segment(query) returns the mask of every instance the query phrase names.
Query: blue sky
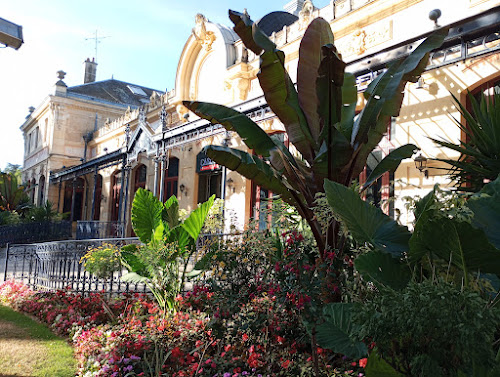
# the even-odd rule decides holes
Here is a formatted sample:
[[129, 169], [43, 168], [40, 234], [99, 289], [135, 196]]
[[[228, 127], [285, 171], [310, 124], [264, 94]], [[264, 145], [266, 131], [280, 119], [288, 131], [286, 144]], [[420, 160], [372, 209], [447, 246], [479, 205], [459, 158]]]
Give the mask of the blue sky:
[[[183, 47], [193, 28], [195, 13], [202, 13], [212, 22], [231, 25], [227, 15], [227, 9], [242, 11], [245, 7], [255, 21], [271, 11], [282, 10], [287, 0], [216, 0], [212, 1], [202, 0], [175, 1], [169, 0], [45, 0], [0, 0], [0, 17], [23, 26], [24, 45], [17, 51], [10, 48], [0, 49], [0, 166], [2, 170], [8, 162], [22, 164], [23, 154], [23, 140], [19, 128], [28, 113], [28, 106], [37, 107], [52, 90], [53, 84], [57, 81], [56, 72], [61, 69], [67, 73], [65, 81], [68, 86], [83, 84], [83, 61], [88, 57], [92, 58], [95, 54], [95, 43], [90, 39], [97, 30], [98, 35], [105, 37], [98, 45], [98, 55], [97, 80], [113, 78], [161, 90], [173, 88], [177, 65]], [[320, 8], [328, 4], [330, 0], [314, 0], [314, 5]]]

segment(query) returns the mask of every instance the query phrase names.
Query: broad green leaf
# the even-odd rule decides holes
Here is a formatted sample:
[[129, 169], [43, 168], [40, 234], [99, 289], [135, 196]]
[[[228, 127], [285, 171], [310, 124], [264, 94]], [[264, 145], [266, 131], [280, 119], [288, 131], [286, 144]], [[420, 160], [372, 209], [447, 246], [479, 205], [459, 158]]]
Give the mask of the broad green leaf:
[[266, 188], [282, 196], [283, 200], [292, 205], [296, 203], [285, 185], [277, 174], [275, 170], [264, 161], [255, 156], [239, 150], [221, 146], [209, 145], [202, 150], [212, 159], [218, 163], [225, 166], [229, 169], [237, 172], [249, 180], [253, 180], [256, 184]]
[[365, 190], [368, 187], [385, 173], [389, 171], [390, 172], [394, 172], [398, 168], [400, 164], [403, 159], [410, 158], [419, 148], [412, 144], [407, 144], [395, 149], [382, 159], [382, 161], [375, 167], [363, 186], [362, 185], [361, 191]]
[[121, 262], [127, 269], [130, 272], [134, 272], [142, 276], [150, 277], [150, 276], [147, 270], [147, 266], [137, 257], [136, 253], [138, 249], [136, 245], [126, 245], [122, 247], [120, 252]]
[[315, 144], [307, 123], [307, 121], [298, 101], [298, 94], [284, 66], [285, 56], [281, 50], [267, 51], [261, 55], [260, 70], [257, 76], [267, 102], [271, 109], [278, 117], [285, 127], [290, 141], [297, 149], [307, 161], [311, 162], [314, 154]]
[[493, 273], [500, 276], [500, 251], [491, 244], [482, 230], [473, 228], [471, 224], [463, 221], [459, 221], [455, 219], [441, 218], [437, 218], [421, 222], [414, 232], [410, 240], [410, 248], [409, 257], [411, 262], [418, 262], [424, 255], [430, 255], [434, 258], [437, 257], [448, 263], [450, 263], [463, 271], [465, 275], [472, 272]]
[[351, 73], [345, 72], [344, 77], [344, 82], [342, 88], [342, 98], [343, 106], [341, 110], [341, 121], [339, 127], [339, 131], [344, 135], [346, 139], [350, 141], [352, 133], [354, 122], [354, 118], [356, 113], [357, 95], [356, 80], [355, 76]]
[[316, 82], [318, 75], [318, 70], [323, 57], [322, 50], [322, 46], [329, 44], [333, 44], [334, 38], [329, 23], [322, 18], [316, 18], [310, 23], [303, 36], [300, 44], [297, 74], [297, 87], [299, 104], [305, 115], [314, 140], [318, 141], [320, 130], [320, 122], [318, 112], [319, 103], [325, 98], [318, 98], [318, 94], [316, 88]]
[[402, 253], [408, 251], [408, 242], [411, 235], [407, 228], [398, 224], [388, 216], [384, 214], [381, 210], [362, 200], [356, 192], [342, 185], [332, 181], [325, 180], [325, 190], [328, 202], [335, 215], [338, 216], [356, 241], [361, 244], [368, 243], [382, 251], [389, 253], [397, 257], [401, 257]]
[[134, 283], [145, 283], [150, 281], [150, 278], [143, 276], [140, 275], [134, 272], [128, 272], [120, 277], [121, 280], [125, 282]]
[[153, 233], [162, 222], [162, 218], [163, 204], [149, 191], [139, 188], [136, 193], [132, 204], [131, 219], [134, 231], [143, 243], [147, 243], [151, 241]]
[[192, 211], [187, 219], [183, 222], [182, 226], [191, 237], [192, 239], [196, 241], [202, 229], [208, 215], [210, 209], [213, 205], [215, 199], [215, 195], [212, 195], [206, 202], [199, 204], [197, 208]]
[[164, 204], [164, 210], [162, 216], [163, 221], [165, 222], [169, 230], [174, 228], [180, 224], [179, 213], [179, 203], [175, 195], [172, 195]]
[[411, 271], [408, 265], [400, 260], [392, 257], [391, 255], [375, 250], [359, 256], [355, 259], [354, 264], [356, 268], [361, 274], [366, 281], [373, 281], [376, 285], [381, 284], [396, 290], [400, 290], [406, 287], [411, 278]]
[[[320, 119], [320, 141], [327, 141], [329, 133], [328, 131], [340, 124], [341, 120], [341, 114], [344, 102], [342, 98], [346, 63], [342, 61], [336, 49], [333, 45], [330, 44], [322, 47], [322, 51], [324, 56], [319, 67], [316, 83], [317, 95], [321, 100], [318, 105], [317, 111]], [[333, 149], [333, 144], [329, 147]]]
[[184, 105], [199, 116], [215, 124], [222, 124], [227, 130], [237, 132], [241, 139], [249, 148], [254, 150], [256, 154], [264, 156], [269, 156], [270, 151], [275, 148], [275, 144], [267, 133], [263, 129], [244, 114], [230, 108], [220, 105], [209, 103], [183, 101]]
[[473, 226], [484, 231], [490, 242], [498, 249], [500, 249], [500, 175], [496, 180], [484, 186], [481, 192], [472, 196], [467, 202], [467, 206], [471, 209], [474, 214], [473, 223], [472, 221]]
[[[338, 182], [344, 182], [346, 174], [345, 169], [344, 169], [352, 157], [353, 150], [349, 142], [341, 132], [332, 126], [331, 131], [332, 144], [331, 142], [332, 172], [331, 180]], [[316, 178], [321, 179], [321, 182], [328, 177], [328, 149], [325, 141], [317, 154], [312, 167]], [[327, 129], [325, 127], [323, 131], [324, 133]]]
[[377, 351], [375, 348], [370, 354], [368, 358], [367, 364], [365, 368], [365, 373], [367, 377], [403, 377], [403, 375], [399, 373], [383, 359], [379, 356]]
[[191, 252], [194, 248], [196, 240], [192, 238], [188, 232], [182, 225], [171, 230], [167, 238], [167, 243], [176, 243], [178, 247], [179, 251], [183, 256]]
[[352, 358], [358, 359], [367, 355], [367, 349], [365, 344], [353, 338], [354, 326], [352, 319], [352, 313], [357, 310], [357, 305], [353, 303], [333, 303], [325, 305], [323, 309], [323, 314], [325, 322], [316, 326], [316, 339], [319, 346], [332, 350], [336, 353], [340, 353]]

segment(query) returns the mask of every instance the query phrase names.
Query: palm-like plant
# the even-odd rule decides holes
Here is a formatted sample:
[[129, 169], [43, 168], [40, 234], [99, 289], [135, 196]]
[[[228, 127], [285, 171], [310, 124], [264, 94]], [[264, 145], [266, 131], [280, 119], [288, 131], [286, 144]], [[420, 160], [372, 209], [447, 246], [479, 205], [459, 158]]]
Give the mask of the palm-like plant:
[[458, 160], [448, 159], [434, 159], [451, 165], [449, 176], [459, 190], [477, 192], [489, 181], [493, 181], [500, 175], [500, 94], [495, 94], [491, 96], [485, 96], [481, 92], [478, 99], [469, 92], [468, 96], [472, 109], [472, 113], [455, 97], [453, 97], [466, 124], [462, 124], [455, 118], [455, 122], [466, 137], [466, 141], [461, 141], [457, 144], [444, 140], [431, 139], [439, 145], [451, 149], [460, 153]]
[[[281, 196], [284, 201], [296, 207], [300, 215], [308, 221], [322, 256], [327, 247], [342, 248], [343, 241], [338, 235], [339, 224], [334, 221], [325, 235], [313, 213], [316, 193], [324, 192], [323, 184], [325, 177], [348, 187], [358, 176], [364, 167], [368, 156], [381, 140], [391, 118], [399, 113], [406, 83], [416, 81], [427, 64], [429, 51], [440, 46], [447, 33], [445, 28], [436, 31], [405, 59], [394, 63], [368, 87], [364, 94], [367, 103], [359, 115], [355, 117], [357, 94], [354, 75], [345, 72], [345, 64], [333, 44], [333, 36], [329, 23], [321, 18], [314, 19], [304, 34], [299, 51], [297, 90], [285, 68], [285, 56], [247, 15], [229, 10], [229, 16], [235, 25], [234, 29], [247, 47], [260, 57], [260, 71], [257, 75], [268, 105], [284, 125], [290, 141], [301, 155], [292, 155], [287, 147], [276, 137], [270, 136], [255, 123], [243, 114], [225, 106], [207, 103], [185, 101], [184, 105], [201, 117], [224, 126], [227, 130], [236, 131], [253, 154], [223, 146], [208, 145], [204, 151], [210, 158]], [[403, 158], [410, 157], [416, 148], [413, 144], [397, 149], [398, 157], [390, 163], [388, 158], [376, 172], [381, 175], [386, 171], [383, 167], [395, 170]]]
[[25, 191], [25, 187], [19, 184], [19, 179], [18, 175], [14, 172], [0, 172], [0, 211], [12, 211], [21, 209], [25, 210], [29, 202], [29, 199]]

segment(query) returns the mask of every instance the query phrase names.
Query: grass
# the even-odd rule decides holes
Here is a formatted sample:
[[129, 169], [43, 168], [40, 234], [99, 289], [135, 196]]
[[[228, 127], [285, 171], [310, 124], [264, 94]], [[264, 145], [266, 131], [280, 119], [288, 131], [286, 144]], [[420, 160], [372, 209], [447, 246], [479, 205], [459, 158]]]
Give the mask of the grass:
[[76, 364], [71, 346], [63, 339], [55, 335], [45, 326], [36, 322], [30, 318], [7, 307], [0, 305], [0, 377], [20, 376], [25, 377], [66, 377], [75, 376], [76, 370]]

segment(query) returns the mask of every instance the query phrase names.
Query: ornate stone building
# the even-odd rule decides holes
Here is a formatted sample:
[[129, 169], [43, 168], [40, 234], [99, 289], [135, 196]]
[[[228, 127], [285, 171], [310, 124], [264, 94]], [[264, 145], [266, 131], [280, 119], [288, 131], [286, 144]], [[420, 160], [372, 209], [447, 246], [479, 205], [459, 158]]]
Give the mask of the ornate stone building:
[[[149, 189], [164, 200], [173, 194], [178, 196], [182, 208], [191, 209], [213, 193], [226, 199], [226, 213], [240, 229], [252, 217], [264, 220], [260, 207], [262, 198], [269, 198], [273, 194], [233, 172], [224, 170], [199, 152], [207, 144], [229, 144], [233, 147], [245, 148], [241, 141], [218, 125], [199, 119], [182, 105], [183, 100], [208, 101], [227, 105], [247, 114], [269, 133], [283, 133], [284, 129], [267, 105], [257, 79], [259, 58], [245, 48], [231, 28], [211, 22], [199, 13], [179, 59], [174, 90], [164, 94], [139, 87], [146, 94], [136, 93], [144, 103], [111, 105], [70, 95], [76, 90], [57, 83], [55, 93], [33, 112], [22, 127], [26, 142], [24, 177], [37, 184], [37, 192], [42, 192], [63, 210], [71, 209], [73, 219], [81, 206], [81, 220], [128, 221], [132, 195], [140, 186]], [[299, 43], [306, 27], [317, 16], [330, 22], [337, 46], [348, 64], [347, 70], [356, 74], [359, 94], [392, 61], [409, 53], [438, 25], [452, 25], [444, 46], [432, 53], [428, 68], [418, 83], [407, 85], [401, 114], [388, 125], [388, 134], [368, 162], [367, 170], [359, 178], [364, 179], [374, 161], [383, 158], [391, 150], [409, 142], [418, 145], [426, 157], [457, 157], [435, 147], [428, 137], [441, 137], [456, 141], [462, 136], [452, 117], [460, 117], [451, 99], [451, 93], [465, 102], [465, 91], [493, 90], [499, 80], [500, 54], [500, 0], [449, 0], [438, 2], [427, 0], [336, 0], [320, 10], [309, 0], [294, 0], [285, 5], [284, 12], [272, 12], [258, 21], [261, 27], [286, 55], [285, 65], [292, 79], [296, 80]], [[430, 166], [426, 176], [417, 170], [412, 160], [405, 160], [393, 175], [381, 179], [371, 199], [385, 205], [384, 209], [394, 214], [395, 208], [404, 209], [404, 196], [422, 195], [436, 183], [444, 182], [441, 171]], [[442, 17], [429, 20], [429, 11], [441, 6]], [[412, 221], [403, 214], [400, 220], [406, 224]], [[358, 110], [363, 107], [363, 96], [359, 95]], [[35, 131], [37, 126], [51, 131]]]

